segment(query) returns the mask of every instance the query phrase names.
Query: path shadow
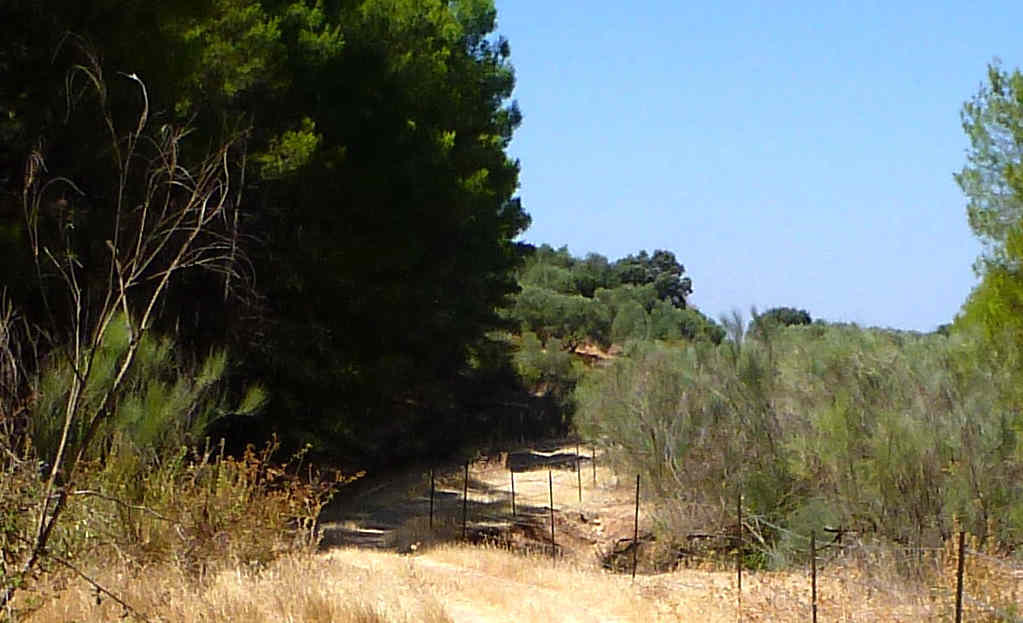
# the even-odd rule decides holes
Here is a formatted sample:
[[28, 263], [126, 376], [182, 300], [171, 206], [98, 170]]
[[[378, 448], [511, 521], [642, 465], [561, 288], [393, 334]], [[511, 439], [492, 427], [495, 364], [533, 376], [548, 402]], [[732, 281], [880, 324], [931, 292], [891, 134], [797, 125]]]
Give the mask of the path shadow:
[[530, 450], [509, 453], [506, 460], [506, 467], [515, 472], [520, 472], [545, 469], [568, 469], [575, 472], [577, 464], [591, 461], [592, 457], [572, 452], [558, 452], [546, 453]]
[[[430, 511], [429, 485], [423, 487], [421, 476], [395, 478], [384, 476], [341, 493], [321, 515], [321, 550], [336, 547], [358, 547], [401, 550], [419, 542], [438, 544], [463, 540], [462, 517], [465, 512], [464, 540], [475, 542], [497, 542], [515, 535], [524, 541], [548, 541], [550, 507], [525, 504], [516, 499], [516, 514], [512, 516], [510, 491], [470, 475], [468, 483], [469, 499], [463, 508], [462, 485], [459, 470], [451, 470], [437, 476], [439, 488], [434, 493], [432, 530], [429, 523]], [[413, 485], [427, 489], [421, 493], [409, 493]], [[441, 489], [440, 480], [447, 485]]]

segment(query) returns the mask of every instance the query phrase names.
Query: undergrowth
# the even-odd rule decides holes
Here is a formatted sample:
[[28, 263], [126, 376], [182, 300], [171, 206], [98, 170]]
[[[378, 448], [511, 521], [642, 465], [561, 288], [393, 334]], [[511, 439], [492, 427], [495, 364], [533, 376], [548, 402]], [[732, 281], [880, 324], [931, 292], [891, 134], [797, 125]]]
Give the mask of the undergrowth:
[[[221, 413], [245, 414], [259, 410], [264, 400], [260, 389], [250, 389], [232, 409], [222, 382], [227, 366], [226, 355], [216, 352], [192, 366], [179, 362], [169, 341], [146, 335], [141, 339], [136, 364], [118, 387], [112, 414], [70, 470], [67, 463], [54, 472], [51, 466], [63, 428], [61, 412], [72, 372], [64, 357], [55, 356], [43, 366], [29, 394], [32, 398], [17, 417], [0, 417], [0, 587], [14, 592], [15, 600], [0, 617], [13, 619], [44, 604], [53, 595], [52, 588], [71, 577], [89, 578], [115, 560], [119, 568], [140, 570], [159, 564], [200, 585], [224, 569], [260, 570], [284, 553], [316, 549], [319, 537], [316, 520], [335, 489], [349, 480], [338, 472], [326, 472], [306, 462], [307, 448], [290, 457], [280, 457], [276, 437], [261, 447], [249, 445], [239, 457], [226, 454], [224, 443], [200, 437], [203, 429]], [[82, 400], [87, 411], [112, 384], [115, 367], [129, 345], [126, 333], [113, 330], [97, 351]], [[43, 514], [51, 511], [59, 501], [61, 514], [42, 550], [38, 546]], [[86, 438], [77, 419], [67, 433], [72, 446]], [[124, 586], [97, 586], [98, 593], [116, 595]]]

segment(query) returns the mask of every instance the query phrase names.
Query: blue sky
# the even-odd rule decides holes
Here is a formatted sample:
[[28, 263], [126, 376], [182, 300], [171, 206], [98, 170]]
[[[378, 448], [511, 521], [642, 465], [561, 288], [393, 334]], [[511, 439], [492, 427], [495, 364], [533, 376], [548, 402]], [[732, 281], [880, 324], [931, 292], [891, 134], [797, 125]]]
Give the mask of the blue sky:
[[951, 176], [964, 165], [967, 142], [958, 117], [962, 103], [978, 91], [989, 63], [998, 56], [1009, 70], [1023, 63], [1023, 3], [905, 2], [797, 2], [577, 1], [497, 0], [499, 33], [508, 38], [517, 75], [516, 97], [525, 117], [510, 150], [522, 165], [520, 196], [534, 221], [522, 240], [567, 247], [578, 256], [593, 251], [615, 259], [641, 249], [672, 249], [695, 283], [691, 302], [713, 318], [737, 308], [789, 306], [807, 309], [815, 318], [926, 331], [952, 319], [976, 282], [972, 267], [980, 249], [965, 218], [965, 200]]

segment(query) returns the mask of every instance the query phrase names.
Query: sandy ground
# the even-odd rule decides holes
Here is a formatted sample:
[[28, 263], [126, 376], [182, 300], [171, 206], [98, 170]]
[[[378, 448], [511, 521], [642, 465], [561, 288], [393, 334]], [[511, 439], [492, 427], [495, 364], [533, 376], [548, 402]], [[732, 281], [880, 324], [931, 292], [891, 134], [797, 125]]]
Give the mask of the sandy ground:
[[[255, 573], [241, 569], [224, 572], [200, 587], [186, 580], [175, 568], [131, 570], [112, 567], [100, 571], [100, 580], [123, 591], [123, 597], [154, 621], [253, 623], [276, 621], [426, 623], [620, 622], [701, 621], [802, 622], [811, 620], [810, 576], [806, 571], [744, 573], [741, 601], [734, 570], [681, 568], [667, 573], [615, 573], [602, 567], [603, 553], [632, 539], [635, 491], [633, 478], [619, 478], [597, 458], [596, 469], [586, 448], [577, 456], [575, 446], [550, 446], [470, 464], [467, 502], [463, 508], [464, 468], [456, 465], [435, 470], [434, 519], [430, 527], [430, 468], [363, 480], [352, 486], [323, 514], [324, 544], [321, 552], [292, 554]], [[818, 620], [850, 622], [951, 620], [952, 598], [947, 586], [928, 590], [907, 590], [891, 578], [833, 562], [822, 566], [819, 579]], [[90, 585], [75, 581], [28, 620], [41, 622], [114, 620], [125, 615], [111, 599], [99, 604]], [[556, 551], [550, 547], [550, 485], [553, 489]], [[650, 519], [641, 508], [639, 533], [647, 532]], [[965, 620], [985, 620], [983, 609], [973, 608]], [[525, 471], [514, 471], [515, 509], [512, 513], [512, 474], [509, 464]], [[462, 538], [464, 507], [466, 520], [466, 543]]]
[[[553, 446], [536, 450], [526, 450], [470, 464], [466, 505], [463, 509], [464, 468], [452, 467], [434, 470], [434, 530], [429, 530], [430, 502], [430, 470], [426, 468], [391, 477], [370, 478], [348, 491], [325, 511], [321, 523], [326, 547], [351, 546], [392, 549], [406, 553], [413, 543], [439, 543], [461, 540], [463, 512], [466, 519], [466, 537], [472, 541], [491, 540], [502, 534], [525, 548], [550, 551], [551, 490], [553, 494], [555, 533], [558, 555], [580, 561], [596, 561], [598, 553], [616, 540], [633, 537], [634, 493], [622, 485], [610, 469], [600, 465], [599, 455], [595, 470], [591, 451], [583, 447], [577, 457], [575, 446]], [[646, 519], [641, 507], [640, 524], [645, 527]], [[505, 465], [515, 465], [514, 473]], [[514, 486], [514, 510], [511, 501]]]
[[[595, 471], [590, 450], [583, 448], [576, 463], [576, 446], [557, 446], [470, 464], [466, 529], [470, 541], [498, 541], [518, 554], [490, 547], [475, 551], [453, 544], [461, 539], [464, 471], [456, 467], [436, 472], [433, 530], [429, 529], [429, 471], [367, 483], [331, 508], [324, 524], [327, 546], [343, 548], [328, 555], [358, 557], [352, 547], [401, 552], [415, 573], [443, 587], [436, 595], [454, 621], [740, 621], [808, 621], [811, 613], [810, 580], [807, 573], [746, 573], [740, 605], [734, 571], [682, 569], [670, 573], [630, 575], [610, 573], [601, 568], [601, 554], [632, 539], [634, 515], [634, 481], [619, 478], [597, 458]], [[818, 611], [823, 620], [860, 621], [919, 621], [941, 616], [945, 604], [927, 604], [885, 585], [844, 572], [820, 575]], [[553, 484], [556, 557], [550, 557], [550, 488]], [[514, 472], [515, 512], [512, 516], [512, 474], [507, 463], [523, 469], [526, 462], [535, 469]], [[640, 534], [649, 531], [648, 518], [640, 507]], [[561, 462], [548, 471], [547, 461]]]

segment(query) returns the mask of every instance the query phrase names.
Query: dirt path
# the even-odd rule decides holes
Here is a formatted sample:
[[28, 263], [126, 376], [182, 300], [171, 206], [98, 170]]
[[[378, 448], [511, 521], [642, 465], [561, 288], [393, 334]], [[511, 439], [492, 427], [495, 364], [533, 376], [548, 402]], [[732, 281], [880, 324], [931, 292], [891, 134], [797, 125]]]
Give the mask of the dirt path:
[[608, 623], [618, 623], [623, 620], [616, 617], [609, 618], [607, 613], [581, 603], [570, 594], [533, 583], [520, 581], [473, 569], [467, 570], [463, 565], [437, 560], [426, 555], [414, 559], [413, 564], [436, 576], [447, 577], [463, 584], [466, 589], [461, 596], [448, 595], [443, 601], [450, 612], [462, 610], [465, 605], [470, 607], [468, 614], [475, 617], [482, 614], [479, 610], [479, 594], [499, 592], [512, 597], [520, 606], [510, 608], [506, 602], [500, 609], [481, 620], [495, 622], [522, 623], [524, 614], [538, 614], [535, 610], [537, 605], [542, 604], [545, 609], [557, 611], [566, 623], [576, 621], [589, 623], [593, 621], [604, 621]]
[[[530, 550], [550, 550], [550, 493], [553, 486], [555, 534], [559, 555], [577, 559], [595, 560], [597, 552], [620, 538], [631, 537], [633, 512], [628, 493], [620, 488], [612, 471], [599, 465], [594, 469], [590, 451], [576, 455], [575, 446], [557, 446], [509, 454], [494, 460], [474, 462], [469, 467], [467, 502], [463, 508], [464, 469], [453, 466], [435, 472], [432, 530], [430, 526], [430, 474], [428, 469], [414, 470], [403, 475], [368, 479], [336, 501], [323, 515], [324, 544], [328, 547], [351, 546], [407, 552], [416, 544], [435, 544], [461, 539], [463, 512], [466, 519], [465, 535], [472, 542], [504, 540]], [[514, 485], [514, 510], [511, 500]]]
[[[520, 623], [528, 621], [686, 621], [731, 622], [737, 619], [739, 607], [733, 572], [687, 569], [661, 574], [639, 575], [633, 583], [628, 575], [604, 572], [600, 562], [616, 542], [632, 539], [634, 500], [633, 481], [621, 482], [598, 458], [595, 477], [589, 451], [577, 456], [574, 445], [549, 447], [470, 464], [465, 510], [468, 541], [502, 547], [465, 547], [462, 540], [464, 469], [456, 465], [436, 472], [433, 528], [429, 523], [430, 501], [429, 468], [363, 482], [325, 512], [323, 524], [328, 557], [338, 556], [358, 567], [371, 549], [397, 572], [441, 603], [451, 622]], [[821, 612], [825, 619], [858, 622], [879, 620], [912, 621], [933, 618], [928, 605], [908, 602], [887, 587], [856, 584], [856, 578], [828, 569], [821, 580]], [[749, 573], [744, 579], [742, 607], [744, 621], [805, 621], [809, 612], [808, 575], [795, 570], [789, 573]], [[556, 557], [551, 558], [550, 497], [553, 486]], [[644, 532], [648, 519], [641, 509], [640, 532]], [[512, 478], [514, 474], [515, 508], [512, 513]], [[413, 554], [396, 557], [386, 551]]]

